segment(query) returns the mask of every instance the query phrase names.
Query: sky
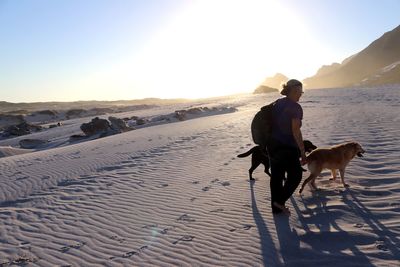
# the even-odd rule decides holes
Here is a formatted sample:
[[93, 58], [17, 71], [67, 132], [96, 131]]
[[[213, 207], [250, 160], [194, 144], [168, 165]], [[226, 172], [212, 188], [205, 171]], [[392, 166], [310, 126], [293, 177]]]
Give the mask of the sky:
[[365, 48], [373, 41], [400, 24], [400, 0], [169, 0], [0, 0], [0, 101], [17, 102], [67, 101], [90, 100], [126, 100], [152, 97], [163, 98], [193, 98], [219, 96], [253, 91], [264, 79], [278, 72], [292, 78], [302, 79], [314, 75], [321, 66], [339, 62]]

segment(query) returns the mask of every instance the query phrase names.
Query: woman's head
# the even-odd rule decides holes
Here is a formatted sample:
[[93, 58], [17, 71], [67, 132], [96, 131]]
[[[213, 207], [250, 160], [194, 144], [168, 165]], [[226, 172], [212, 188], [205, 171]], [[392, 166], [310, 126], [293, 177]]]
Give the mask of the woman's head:
[[295, 79], [291, 79], [284, 84], [282, 86], [281, 94], [286, 96], [292, 99], [297, 102], [300, 98], [303, 93], [303, 86], [301, 82]]

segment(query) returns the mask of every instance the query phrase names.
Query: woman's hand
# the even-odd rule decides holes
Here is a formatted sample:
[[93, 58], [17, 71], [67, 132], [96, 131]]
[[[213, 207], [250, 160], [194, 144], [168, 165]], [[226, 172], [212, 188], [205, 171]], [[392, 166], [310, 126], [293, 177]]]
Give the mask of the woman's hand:
[[302, 153], [301, 156], [301, 161], [300, 162], [302, 166], [306, 164], [307, 163], [307, 159], [305, 153]]

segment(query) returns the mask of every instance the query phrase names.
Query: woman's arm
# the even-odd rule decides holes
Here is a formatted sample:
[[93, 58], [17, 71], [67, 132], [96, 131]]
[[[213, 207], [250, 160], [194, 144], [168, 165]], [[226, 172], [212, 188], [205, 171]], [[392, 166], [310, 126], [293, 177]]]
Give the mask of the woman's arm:
[[300, 128], [301, 127], [301, 123], [300, 119], [295, 119], [297, 118], [293, 119], [292, 120], [292, 132], [295, 140], [300, 150], [301, 154], [301, 163], [303, 166], [306, 162], [306, 158], [303, 140], [302, 135]]

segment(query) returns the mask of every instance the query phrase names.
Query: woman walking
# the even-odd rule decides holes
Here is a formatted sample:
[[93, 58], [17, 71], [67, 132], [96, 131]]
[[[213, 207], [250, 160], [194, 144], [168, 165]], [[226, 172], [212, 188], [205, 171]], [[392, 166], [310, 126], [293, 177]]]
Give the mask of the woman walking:
[[302, 170], [301, 165], [306, 164], [306, 159], [301, 130], [303, 116], [303, 112], [302, 108], [298, 102], [303, 93], [302, 82], [291, 78], [283, 87], [281, 93], [284, 97], [277, 100], [274, 107], [273, 114], [273, 123], [271, 139], [268, 146], [268, 153], [270, 157], [271, 169], [271, 178], [270, 182], [271, 198], [271, 205], [273, 213], [285, 213], [290, 215], [290, 211], [285, 205], [286, 202], [294, 192], [301, 181], [302, 177]]

